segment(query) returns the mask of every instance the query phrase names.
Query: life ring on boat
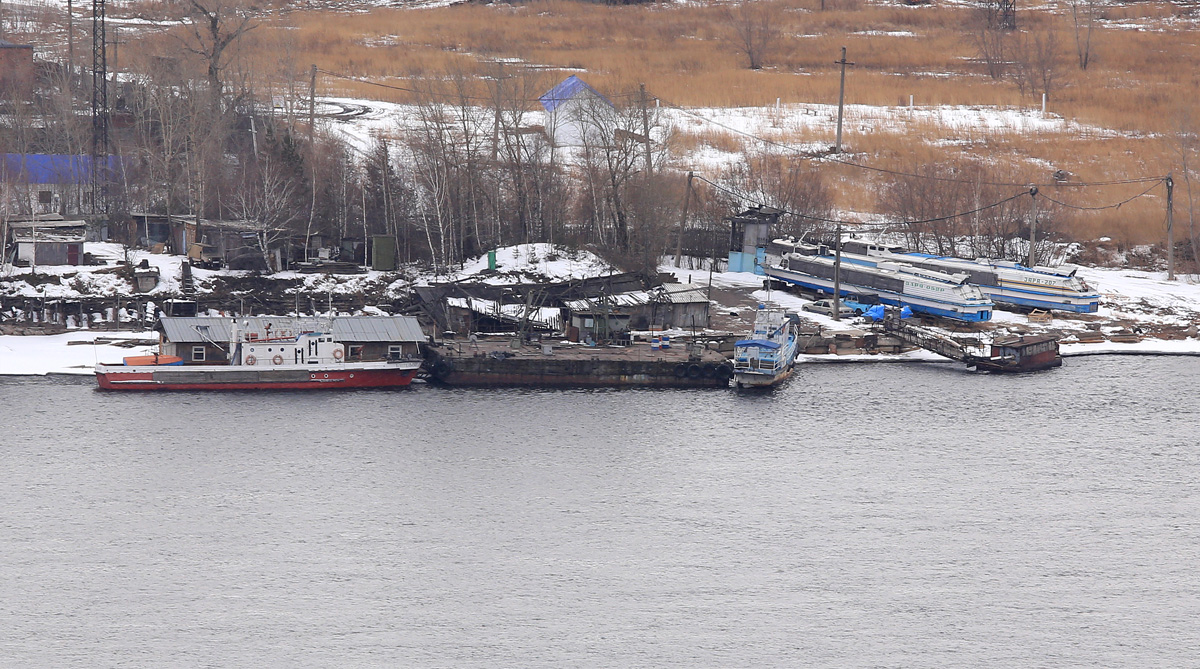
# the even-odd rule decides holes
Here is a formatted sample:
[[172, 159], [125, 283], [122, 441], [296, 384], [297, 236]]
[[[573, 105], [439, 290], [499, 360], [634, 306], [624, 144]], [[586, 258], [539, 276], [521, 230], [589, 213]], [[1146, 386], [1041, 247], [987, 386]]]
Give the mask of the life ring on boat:
[[276, 365], [281, 365], [284, 360], [282, 355], [276, 354], [272, 359], [272, 363]]
[[687, 374], [687, 366], [683, 363], [676, 365], [673, 371], [675, 377], [680, 378], [684, 378]]
[[344, 353], [341, 348], [335, 348], [332, 355], [334, 359], [340, 361], [343, 357]]
[[247, 355], [244, 360], [244, 365], [252, 366], [256, 364], [257, 360], [254, 355]]
[[693, 379], [700, 378], [703, 372], [699, 364], [690, 364], [687, 369], [687, 376]]

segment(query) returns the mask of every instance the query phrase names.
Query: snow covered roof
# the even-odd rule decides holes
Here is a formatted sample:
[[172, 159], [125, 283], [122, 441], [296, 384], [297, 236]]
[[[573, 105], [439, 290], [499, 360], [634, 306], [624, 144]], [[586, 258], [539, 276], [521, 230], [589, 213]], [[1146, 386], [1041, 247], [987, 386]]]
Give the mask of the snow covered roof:
[[633, 291], [600, 298], [565, 300], [563, 305], [575, 312], [593, 311], [606, 303], [614, 307], [634, 307], [654, 302], [676, 304], [709, 303], [706, 289], [698, 284], [664, 284], [649, 291]]
[[561, 310], [556, 307], [534, 307], [528, 308], [523, 304], [501, 304], [497, 301], [474, 297], [446, 297], [447, 306], [469, 310], [476, 313], [492, 317], [498, 320], [516, 323], [526, 319], [535, 326], [550, 329], [557, 329], [561, 327]]
[[[332, 335], [337, 342], [425, 342], [425, 336], [416, 319], [409, 316], [365, 317], [336, 317], [332, 324]], [[165, 338], [172, 342], [226, 342], [230, 340], [233, 317], [162, 317], [160, 322]], [[324, 331], [328, 322], [321, 318], [301, 318], [258, 316], [238, 319], [241, 331], [264, 333], [269, 323], [273, 332], [289, 331], [295, 333], [303, 332]]]

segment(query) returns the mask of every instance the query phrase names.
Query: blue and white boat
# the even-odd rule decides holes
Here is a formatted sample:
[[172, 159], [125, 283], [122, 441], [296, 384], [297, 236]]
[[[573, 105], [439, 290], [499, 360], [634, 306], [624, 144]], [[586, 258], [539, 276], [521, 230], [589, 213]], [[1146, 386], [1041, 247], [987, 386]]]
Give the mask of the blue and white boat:
[[794, 320], [780, 308], [759, 304], [753, 328], [749, 338], [735, 342], [734, 361], [734, 383], [737, 388], [750, 387], [769, 387], [780, 383], [791, 375], [794, 368], [797, 352], [797, 339]]
[[949, 273], [968, 273], [968, 282], [976, 286], [994, 302], [1022, 307], [1089, 313], [1097, 312], [1099, 305], [1100, 294], [1075, 274], [1079, 268], [1071, 264], [1054, 267], [1037, 266], [1032, 268], [1010, 261], [980, 258], [973, 261], [961, 258], [909, 252], [904, 252], [902, 248], [861, 239], [848, 239], [843, 244], [843, 253], [855, 258], [866, 256], [874, 259], [905, 263], [925, 269]]
[[786, 243], [795, 251], [783, 253], [778, 263], [763, 268], [769, 279], [828, 294], [833, 294], [836, 272], [841, 296], [873, 296], [884, 304], [911, 307], [912, 311], [964, 321], [989, 321], [995, 305], [979, 288], [968, 283], [969, 276], [966, 272], [951, 274], [921, 268], [908, 264], [844, 253], [838, 270], [836, 258], [825, 248]]

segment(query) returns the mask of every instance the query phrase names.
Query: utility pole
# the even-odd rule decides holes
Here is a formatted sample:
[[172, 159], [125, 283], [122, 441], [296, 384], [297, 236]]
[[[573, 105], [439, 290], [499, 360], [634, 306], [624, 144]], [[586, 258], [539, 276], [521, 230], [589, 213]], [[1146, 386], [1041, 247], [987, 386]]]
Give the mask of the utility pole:
[[258, 161], [259, 150], [258, 152], [257, 132], [255, 118], [252, 113], [250, 118], [251, 126], [250, 132], [252, 135], [253, 152], [255, 161]]
[[834, 292], [832, 318], [836, 321], [840, 321], [840, 276], [841, 256], [842, 226], [839, 221], [836, 228], [835, 249], [834, 278]]
[[843, 117], [845, 82], [846, 65], [855, 65], [855, 63], [846, 61], [846, 47], [841, 47], [841, 59], [834, 62], [841, 65], [840, 85], [838, 109], [837, 130], [836, 138], [835, 153], [841, 153]]
[[1168, 281], [1175, 281], [1175, 275], [1174, 241], [1173, 234], [1173, 178], [1169, 172], [1165, 180], [1167, 194], [1166, 198], [1167, 206], [1167, 247], [1168, 269]]
[[643, 140], [645, 152], [646, 173], [648, 177], [653, 171], [649, 130], [648, 105], [646, 92], [644, 83], [639, 84], [642, 115], [643, 133]]
[[1038, 210], [1036, 198], [1039, 190], [1035, 187], [1031, 187], [1029, 192], [1032, 204], [1031, 209], [1031, 217], [1028, 254], [1027, 259], [1027, 267], [1033, 268], [1036, 264], [1036, 258], [1035, 251]]
[[305, 238], [305, 262], [309, 262], [309, 246], [312, 228], [315, 216], [315, 206], [317, 183], [315, 141], [315, 101], [317, 66], [312, 63], [310, 71], [310, 86], [309, 119], [308, 139], [311, 177], [311, 197], [309, 218]]
[[312, 150], [314, 141], [315, 119], [315, 94], [316, 88], [317, 66], [312, 63], [310, 73], [310, 90], [309, 113], [309, 127], [308, 136], [310, 151]]
[[73, 0], [67, 0], [68, 38], [68, 90], [73, 91], [74, 86], [75, 41], [73, 14]]
[[674, 266], [677, 268], [681, 267], [681, 263], [682, 241], [689, 208], [691, 190], [694, 173], [690, 170], [687, 176], [687, 180], [685, 192], [685, 197], [679, 223], [679, 228], [676, 245]]

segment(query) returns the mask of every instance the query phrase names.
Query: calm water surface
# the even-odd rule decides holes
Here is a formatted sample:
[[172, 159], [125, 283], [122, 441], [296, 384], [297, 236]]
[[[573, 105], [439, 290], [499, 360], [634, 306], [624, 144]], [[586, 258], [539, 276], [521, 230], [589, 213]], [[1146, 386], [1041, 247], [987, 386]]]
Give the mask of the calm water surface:
[[465, 391], [418, 386], [399, 392], [175, 394], [116, 394], [95, 392], [91, 379], [0, 378], [0, 666], [357, 667], [951, 667], [1200, 666], [1200, 447], [1200, 360], [1175, 358], [1084, 358], [1053, 372], [1021, 377], [973, 375], [951, 365], [808, 365], [779, 392], [751, 395], [720, 391]]

